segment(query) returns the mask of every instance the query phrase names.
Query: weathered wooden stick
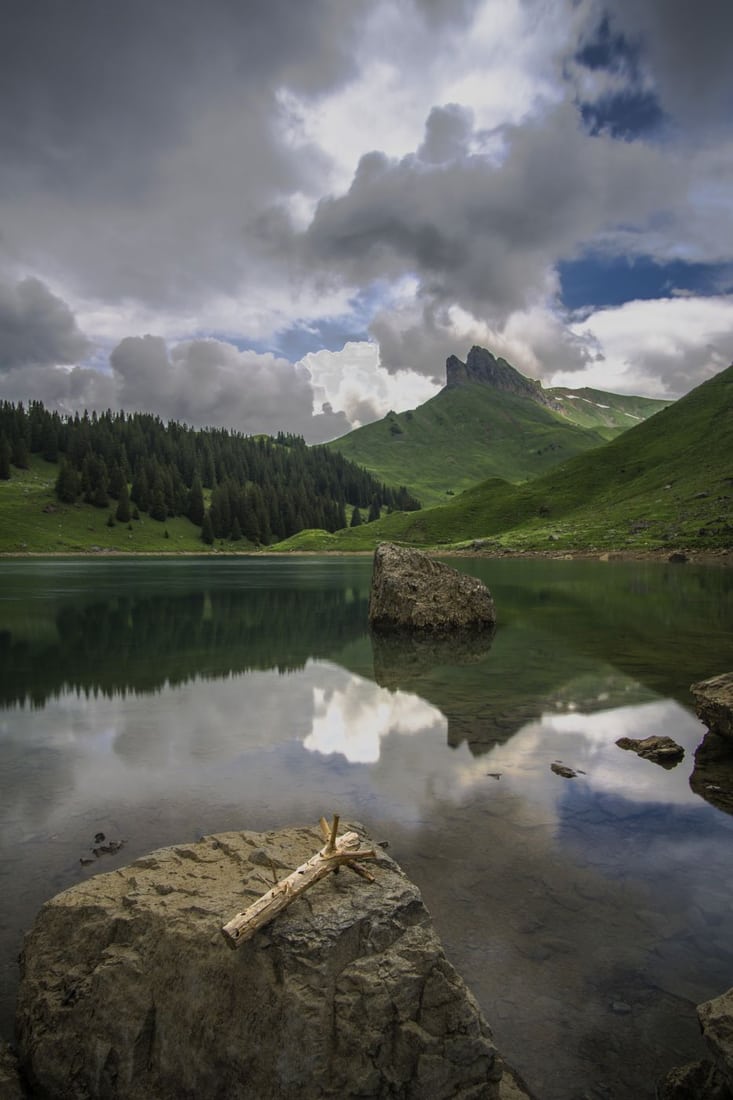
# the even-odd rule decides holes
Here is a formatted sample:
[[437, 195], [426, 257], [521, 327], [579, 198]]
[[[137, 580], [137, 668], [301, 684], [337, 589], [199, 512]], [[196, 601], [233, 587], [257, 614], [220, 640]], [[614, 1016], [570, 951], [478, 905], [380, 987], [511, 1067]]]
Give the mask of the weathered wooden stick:
[[327, 848], [328, 852], [334, 851], [339, 821], [339, 815], [334, 814], [333, 820], [330, 832]]
[[[235, 916], [221, 930], [230, 947], [235, 948], [245, 942], [311, 886], [344, 863], [363, 877], [370, 875], [362, 868], [357, 869], [353, 861], [359, 859], [372, 859], [378, 857], [374, 849], [358, 850], [359, 836], [352, 831], [335, 840], [335, 827], [329, 828], [329, 840], [326, 846], [246, 909]], [[328, 849], [332, 835], [334, 839], [333, 850]]]

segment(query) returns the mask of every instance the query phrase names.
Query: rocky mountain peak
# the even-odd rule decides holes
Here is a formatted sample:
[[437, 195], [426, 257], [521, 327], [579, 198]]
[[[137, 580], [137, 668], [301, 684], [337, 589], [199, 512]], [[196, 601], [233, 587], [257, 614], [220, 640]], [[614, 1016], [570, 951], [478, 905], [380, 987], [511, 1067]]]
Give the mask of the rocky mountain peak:
[[469, 352], [465, 363], [453, 355], [446, 360], [446, 388], [450, 389], [470, 383], [480, 383], [501, 391], [513, 393], [554, 409], [560, 409], [559, 403], [545, 393], [540, 382], [528, 379], [502, 358], [496, 358], [489, 350], [474, 345]]

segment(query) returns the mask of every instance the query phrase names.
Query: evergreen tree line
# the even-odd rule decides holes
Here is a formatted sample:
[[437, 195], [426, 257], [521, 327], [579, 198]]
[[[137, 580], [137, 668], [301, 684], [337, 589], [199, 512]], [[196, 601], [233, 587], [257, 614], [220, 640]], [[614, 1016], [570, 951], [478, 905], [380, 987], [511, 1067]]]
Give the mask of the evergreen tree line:
[[[366, 509], [370, 520], [378, 517], [382, 510], [417, 510], [421, 505], [404, 486], [393, 490], [351, 461], [322, 445], [307, 447], [302, 437], [280, 432], [277, 437], [249, 436], [223, 429], [198, 430], [174, 421], [166, 423], [152, 414], [113, 412], [75, 414], [68, 417], [46, 410], [40, 401], [28, 404], [0, 403], [0, 478], [9, 479], [12, 466], [27, 468], [32, 453], [59, 464], [55, 495], [69, 505], [81, 500], [102, 509], [114, 504], [116, 520], [126, 523], [144, 514], [163, 523], [169, 516], [185, 516], [202, 529], [202, 540], [245, 538], [261, 546], [309, 527], [335, 531], [348, 525], [347, 507], [351, 507], [350, 521], [360, 522]], [[210, 490], [207, 509], [203, 490]]]

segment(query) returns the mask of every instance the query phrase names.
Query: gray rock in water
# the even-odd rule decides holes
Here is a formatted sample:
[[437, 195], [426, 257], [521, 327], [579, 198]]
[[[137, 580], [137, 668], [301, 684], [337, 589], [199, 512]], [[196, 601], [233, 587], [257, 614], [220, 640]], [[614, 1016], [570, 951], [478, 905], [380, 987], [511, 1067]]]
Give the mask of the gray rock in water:
[[240, 832], [202, 838], [201, 842], [160, 850], [121, 869], [92, 878], [56, 896], [42, 908], [23, 948], [17, 1018], [20, 1063], [37, 1092], [50, 1100], [168, 1100], [174, 1098], [245, 1100], [308, 1100], [333, 1097], [487, 1100], [526, 1095], [503, 1070], [477, 1003], [445, 955], [419, 892], [390, 857], [380, 850], [373, 885], [344, 870], [321, 881], [235, 952], [226, 946], [220, 927], [271, 886], [271, 867], [295, 869], [323, 845], [316, 829], [288, 829], [266, 834]]
[[733, 987], [720, 996], [697, 1006], [697, 1012], [704, 1039], [711, 1053], [715, 1066], [724, 1079], [729, 1089], [733, 1092]]
[[616, 745], [625, 750], [632, 750], [642, 757], [660, 765], [668, 769], [676, 766], [684, 758], [684, 748], [667, 736], [650, 736], [644, 739], [635, 739], [624, 737], [617, 740]]
[[464, 574], [419, 551], [384, 543], [379, 545], [375, 552], [369, 607], [369, 623], [375, 630], [420, 631], [440, 633], [462, 630], [485, 630], [494, 628], [496, 620], [494, 603], [488, 588], [477, 578]]
[[710, 730], [726, 738], [733, 739], [733, 673], [726, 673], [692, 684], [690, 690], [695, 700], [695, 708], [698, 716]]

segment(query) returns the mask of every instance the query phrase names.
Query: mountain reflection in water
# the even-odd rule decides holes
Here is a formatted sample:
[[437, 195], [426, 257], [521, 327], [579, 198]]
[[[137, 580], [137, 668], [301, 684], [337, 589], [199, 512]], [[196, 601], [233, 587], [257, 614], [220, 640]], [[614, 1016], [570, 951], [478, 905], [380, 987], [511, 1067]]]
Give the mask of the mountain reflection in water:
[[[111, 869], [153, 848], [225, 829], [274, 827], [335, 812], [364, 821], [420, 885], [449, 954], [478, 996], [502, 1050], [544, 1100], [578, 1097], [653, 1097], [655, 1079], [671, 1065], [702, 1056], [693, 1005], [733, 984], [732, 860], [733, 818], [701, 799], [689, 785], [696, 749], [705, 731], [690, 710], [688, 683], [733, 667], [733, 578], [723, 570], [591, 563], [463, 562], [490, 584], [500, 623], [492, 641], [462, 648], [371, 641], [365, 625], [371, 562], [364, 559], [239, 560], [0, 564], [0, 869], [8, 885], [0, 903], [0, 1005], [4, 1035], [10, 1035], [18, 948], [38, 906], [50, 895], [96, 871]], [[669, 772], [615, 746], [618, 737], [666, 733], [685, 747], [685, 760]], [[122, 851], [83, 868], [78, 861], [98, 830], [127, 841]], [[577, 771], [571, 780], [552, 772], [557, 760]]]

